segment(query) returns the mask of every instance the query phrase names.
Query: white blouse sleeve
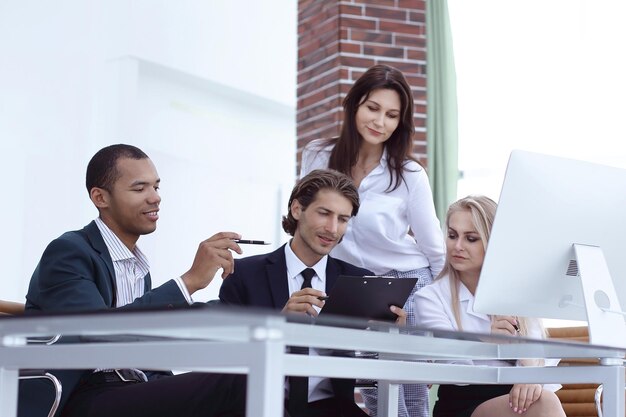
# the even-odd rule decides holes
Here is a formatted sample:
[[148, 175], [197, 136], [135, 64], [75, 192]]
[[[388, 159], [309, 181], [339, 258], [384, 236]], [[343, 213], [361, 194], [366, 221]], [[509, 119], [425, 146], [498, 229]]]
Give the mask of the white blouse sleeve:
[[302, 152], [301, 166], [299, 179], [316, 169], [327, 169], [328, 165], [331, 147], [323, 148], [323, 139], [316, 139], [306, 145]]
[[[443, 304], [444, 300], [439, 295], [430, 284], [414, 294], [414, 306], [416, 326], [423, 329], [436, 330], [456, 331], [457, 329], [452, 319], [446, 312], [446, 308]], [[445, 277], [442, 279], [448, 279]]]
[[[449, 302], [440, 290], [436, 284], [430, 284], [415, 293], [413, 300], [416, 322], [416, 326], [422, 329], [435, 330], [457, 331], [458, 327], [456, 325], [454, 317], [450, 314], [451, 310], [445, 303]], [[435, 362], [444, 363], [470, 365], [475, 364], [470, 360], [438, 360]], [[448, 279], [446, 276], [439, 279]]]
[[[540, 323], [539, 319], [534, 319], [530, 318], [532, 319], [528, 319], [528, 337], [536, 339], [545, 339], [545, 334], [543, 328]], [[547, 358], [543, 361], [545, 361], [545, 366], [557, 366], [561, 359], [555, 358]]]
[[442, 270], [445, 260], [445, 248], [441, 226], [435, 211], [432, 193], [427, 175], [424, 169], [417, 164], [408, 167], [413, 170], [417, 168], [418, 171], [408, 173], [406, 177], [410, 177], [407, 182], [409, 187], [408, 220], [416, 242], [420, 250], [428, 260], [433, 277], [436, 277]]

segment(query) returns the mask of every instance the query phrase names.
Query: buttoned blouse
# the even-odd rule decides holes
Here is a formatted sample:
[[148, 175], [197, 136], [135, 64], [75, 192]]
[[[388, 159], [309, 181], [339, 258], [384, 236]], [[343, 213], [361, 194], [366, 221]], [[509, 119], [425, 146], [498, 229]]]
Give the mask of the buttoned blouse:
[[[406, 161], [404, 178], [399, 187], [392, 191], [388, 191], [391, 175], [388, 169], [388, 156], [385, 150], [379, 163], [361, 182], [358, 189], [360, 200], [359, 214], [350, 220], [342, 242], [333, 249], [331, 256], [372, 271], [376, 274], [383, 274], [391, 270], [408, 271], [430, 266], [433, 276], [438, 275], [443, 266], [445, 249], [441, 227], [436, 215], [431, 190], [426, 172], [419, 164], [413, 161]], [[302, 155], [301, 177], [316, 169], [327, 169], [333, 145], [323, 146], [323, 140], [314, 140], [306, 146]], [[408, 233], [410, 228], [413, 236]]]

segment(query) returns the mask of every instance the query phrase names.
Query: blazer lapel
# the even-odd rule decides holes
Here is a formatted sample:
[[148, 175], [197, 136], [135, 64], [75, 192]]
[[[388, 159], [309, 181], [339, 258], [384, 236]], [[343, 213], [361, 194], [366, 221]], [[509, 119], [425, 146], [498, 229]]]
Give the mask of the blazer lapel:
[[285, 252], [285, 244], [272, 253], [267, 256], [266, 275], [272, 297], [272, 303], [275, 308], [282, 308], [287, 302], [290, 296], [289, 291]]
[[326, 291], [327, 293], [332, 289], [336, 282], [338, 277], [342, 272], [340, 269], [339, 263], [332, 257], [328, 256], [326, 270]]
[[148, 272], [144, 278], [144, 293], [151, 291], [151, 276], [149, 272]]
[[112, 306], [116, 306], [116, 287], [115, 274], [112, 259], [96, 223], [93, 221], [82, 230], [85, 232], [88, 242], [99, 255], [106, 265], [112, 290]]

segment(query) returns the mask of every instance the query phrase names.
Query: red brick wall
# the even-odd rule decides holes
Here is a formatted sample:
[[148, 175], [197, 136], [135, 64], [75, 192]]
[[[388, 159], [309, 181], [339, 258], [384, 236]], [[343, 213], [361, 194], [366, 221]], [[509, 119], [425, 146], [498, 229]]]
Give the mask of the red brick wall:
[[414, 152], [422, 163], [426, 164], [426, 43], [425, 12], [426, 4], [424, 0], [356, 0], [348, 1], [326, 0], [299, 0], [298, 25], [297, 136], [298, 161], [300, 161], [301, 149], [312, 139], [338, 136], [342, 120], [342, 101], [352, 84], [368, 67], [380, 63], [392, 65], [403, 72], [412, 88], [415, 101], [415, 125]]

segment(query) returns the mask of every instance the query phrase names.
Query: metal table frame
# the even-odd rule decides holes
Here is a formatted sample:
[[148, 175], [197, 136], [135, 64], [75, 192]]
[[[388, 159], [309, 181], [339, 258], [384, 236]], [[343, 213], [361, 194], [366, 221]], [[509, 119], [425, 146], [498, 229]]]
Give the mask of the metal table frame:
[[[393, 326], [382, 326], [380, 331], [364, 330], [365, 322], [350, 322], [352, 328], [338, 327], [344, 322], [329, 320], [326, 326], [288, 321], [285, 316], [267, 312], [227, 311], [220, 309], [190, 309], [171, 311], [143, 311], [0, 318], [0, 408], [5, 416], [16, 416], [19, 369], [38, 368], [51, 369], [134, 368], [231, 373], [246, 373], [248, 379], [247, 404], [247, 416], [274, 417], [283, 413], [284, 378], [288, 375], [356, 378], [379, 380], [379, 415], [397, 415], [397, 388], [399, 383], [470, 383], [493, 384], [528, 383], [598, 383], [604, 385], [604, 416], [624, 416], [624, 357], [626, 349], [562, 342], [483, 337], [466, 333], [416, 331], [411, 334], [402, 334]], [[514, 359], [518, 358], [601, 358], [601, 363], [594, 366], [568, 367], [493, 367], [424, 362], [424, 360], [485, 359]], [[52, 334], [77, 335], [94, 339], [118, 335], [136, 335], [133, 341], [126, 339], [45, 346], [25, 345], [25, 338]], [[380, 355], [377, 360], [360, 357], [298, 355], [287, 353], [286, 346], [307, 346], [321, 349], [376, 352]]]

